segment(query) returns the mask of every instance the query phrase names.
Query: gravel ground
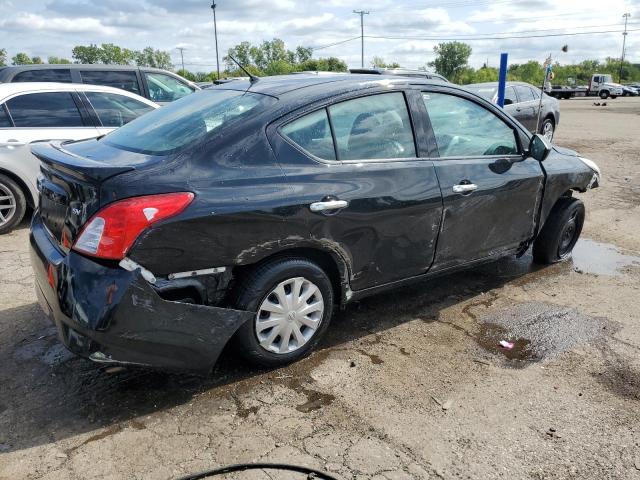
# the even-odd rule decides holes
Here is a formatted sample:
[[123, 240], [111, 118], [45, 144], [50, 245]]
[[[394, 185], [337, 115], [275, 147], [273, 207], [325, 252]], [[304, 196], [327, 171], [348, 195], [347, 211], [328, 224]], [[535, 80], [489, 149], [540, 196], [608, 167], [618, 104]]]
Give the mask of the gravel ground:
[[[213, 376], [206, 379], [136, 370], [108, 371], [69, 354], [58, 344], [54, 330], [37, 307], [27, 251], [28, 227], [0, 238], [0, 479], [172, 478], [225, 464], [259, 461], [296, 463], [332, 472], [337, 478], [382, 480], [475, 478], [542, 479], [640, 479], [640, 308], [640, 99], [620, 98], [598, 108], [590, 98], [562, 101], [557, 143], [580, 151], [600, 164], [604, 177], [601, 188], [581, 196], [588, 207], [585, 228], [573, 260], [546, 268], [534, 267], [528, 255], [367, 299], [339, 313], [319, 351], [291, 367], [262, 372], [244, 364], [231, 351], [224, 354]], [[298, 478], [265, 471], [232, 478], [272, 479]], [[496, 346], [503, 338], [516, 344], [510, 353]]]

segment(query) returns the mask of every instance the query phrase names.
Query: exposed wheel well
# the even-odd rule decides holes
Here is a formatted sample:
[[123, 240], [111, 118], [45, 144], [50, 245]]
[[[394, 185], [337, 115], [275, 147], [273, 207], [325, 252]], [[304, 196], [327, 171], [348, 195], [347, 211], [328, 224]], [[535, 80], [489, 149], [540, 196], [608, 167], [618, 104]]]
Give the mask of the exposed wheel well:
[[238, 266], [233, 268], [233, 284], [231, 290], [252, 270], [274, 259], [294, 257], [303, 258], [317, 263], [325, 272], [328, 276], [333, 287], [336, 303], [339, 305], [343, 303], [344, 294], [347, 287], [348, 272], [347, 267], [343, 262], [327, 251], [315, 248], [302, 247], [298, 248], [291, 248], [266, 257], [255, 264]]
[[0, 168], [0, 173], [8, 177], [18, 184], [22, 190], [24, 194], [27, 201], [27, 205], [32, 208], [36, 207], [35, 206], [36, 200], [32, 196], [31, 191], [26, 184], [20, 177], [9, 171], [4, 169]]

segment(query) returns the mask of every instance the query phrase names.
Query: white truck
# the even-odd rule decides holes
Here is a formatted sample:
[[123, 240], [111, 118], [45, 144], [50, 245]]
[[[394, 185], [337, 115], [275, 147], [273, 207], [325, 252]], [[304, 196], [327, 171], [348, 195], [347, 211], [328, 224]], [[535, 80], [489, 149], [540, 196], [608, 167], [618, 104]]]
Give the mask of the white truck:
[[574, 88], [562, 86], [554, 86], [547, 92], [549, 95], [559, 99], [568, 99], [577, 96], [598, 96], [602, 99], [610, 98], [614, 99], [619, 96], [623, 96], [623, 85], [613, 82], [612, 75], [608, 74], [593, 74], [587, 88]]

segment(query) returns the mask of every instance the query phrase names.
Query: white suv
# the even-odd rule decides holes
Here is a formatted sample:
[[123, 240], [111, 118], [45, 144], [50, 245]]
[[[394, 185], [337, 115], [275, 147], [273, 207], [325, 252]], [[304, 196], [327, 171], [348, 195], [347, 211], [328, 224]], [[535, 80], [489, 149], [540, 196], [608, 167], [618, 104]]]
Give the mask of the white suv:
[[36, 182], [40, 167], [38, 160], [31, 154], [29, 144], [34, 141], [53, 140], [81, 140], [103, 135], [153, 109], [158, 108], [156, 103], [137, 95], [117, 88], [78, 84], [52, 83], [11, 83], [0, 85], [0, 234], [8, 232], [21, 221], [28, 207], [36, 207], [38, 198]]

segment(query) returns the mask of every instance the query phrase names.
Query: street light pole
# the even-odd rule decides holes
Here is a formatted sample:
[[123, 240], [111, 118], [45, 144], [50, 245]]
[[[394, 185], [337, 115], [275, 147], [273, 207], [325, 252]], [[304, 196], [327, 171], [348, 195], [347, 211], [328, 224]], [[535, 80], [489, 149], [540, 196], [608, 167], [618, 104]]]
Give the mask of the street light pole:
[[215, 0], [212, 0], [212, 3], [211, 8], [213, 12], [214, 26], [215, 47], [216, 51], [216, 57], [217, 75], [217, 79], [220, 79], [220, 69], [219, 60], [218, 43], [217, 32], [216, 9], [217, 4], [216, 6]]
[[625, 13], [623, 16], [625, 20], [624, 30], [623, 35], [623, 42], [621, 58], [619, 74], [619, 83], [623, 82], [622, 81], [623, 64], [624, 62], [625, 54], [626, 38], [628, 34], [627, 30], [627, 26], [628, 18], [632, 15], [629, 13]]
[[369, 14], [369, 11], [367, 11], [359, 10], [361, 11], [353, 10], [353, 13], [358, 14], [360, 15], [361, 31], [361, 68], [364, 68], [364, 29], [363, 18], [365, 14]]

